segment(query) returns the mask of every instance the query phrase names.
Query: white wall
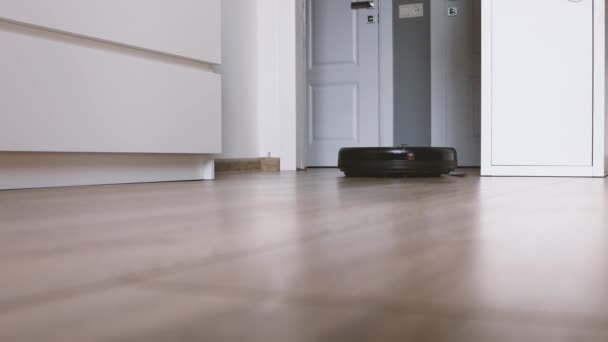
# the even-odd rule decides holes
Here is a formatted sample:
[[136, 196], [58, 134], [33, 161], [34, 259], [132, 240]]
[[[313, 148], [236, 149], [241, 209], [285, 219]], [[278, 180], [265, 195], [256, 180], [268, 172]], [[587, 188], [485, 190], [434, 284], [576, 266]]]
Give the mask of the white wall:
[[276, 0], [279, 8], [278, 46], [279, 64], [279, 77], [278, 81], [279, 93], [279, 102], [276, 110], [279, 116], [280, 129], [279, 136], [281, 167], [282, 171], [296, 170], [297, 164], [297, 94], [298, 88], [296, 84], [298, 77], [297, 62], [296, 58], [297, 54], [296, 35], [296, 7], [296, 0]]
[[281, 170], [295, 170], [298, 150], [296, 125], [297, 119], [297, 66], [296, 55], [297, 51], [296, 40], [296, 0], [259, 0], [258, 5], [258, 89], [258, 114], [259, 156], [266, 156], [281, 157]]
[[258, 57], [258, 0], [221, 0], [222, 6], [222, 47], [223, 63], [219, 70], [223, 76], [222, 103], [223, 109], [222, 118], [223, 152], [218, 158], [254, 158], [261, 157], [258, 127]]
[[223, 64], [221, 68], [224, 84], [223, 89], [224, 123], [223, 134], [224, 151], [221, 158], [256, 158], [270, 156], [281, 158], [281, 169], [286, 170], [295, 170], [297, 151], [296, 124], [296, 104], [297, 96], [296, 77], [297, 73], [296, 60], [296, 0], [222, 0], [223, 8]]
[[258, 71], [257, 90], [258, 102], [257, 110], [259, 114], [258, 118], [257, 127], [259, 134], [259, 151], [260, 156], [266, 156], [269, 154], [274, 157], [279, 157], [281, 153], [280, 150], [279, 134], [280, 130], [280, 117], [278, 112], [279, 98], [279, 39], [278, 32], [280, 23], [279, 16], [279, 9], [275, 0], [259, 0], [257, 9], [258, 23], [257, 41], [258, 45], [257, 55], [258, 65], [257, 63]]

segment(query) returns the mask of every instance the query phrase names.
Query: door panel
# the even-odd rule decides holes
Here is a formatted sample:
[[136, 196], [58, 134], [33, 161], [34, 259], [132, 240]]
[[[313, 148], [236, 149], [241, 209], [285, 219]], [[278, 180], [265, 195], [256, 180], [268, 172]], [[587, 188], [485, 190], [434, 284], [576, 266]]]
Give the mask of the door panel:
[[312, 105], [313, 115], [313, 139], [316, 141], [338, 140], [343, 141], [358, 141], [357, 116], [357, 100], [358, 94], [356, 82], [350, 84], [340, 84], [311, 86]]
[[589, 0], [574, 2], [567, 0], [493, 0], [492, 5], [492, 153], [492, 165], [517, 166], [587, 166], [592, 164], [592, 148], [593, 20], [593, 1]]
[[[351, 10], [351, 0], [308, 0], [309, 21], [308, 26], [308, 160], [308, 166], [336, 166], [339, 149], [343, 147], [372, 146], [379, 146], [379, 98], [378, 89], [379, 85], [378, 42], [378, 12], [377, 7], [373, 9]], [[368, 16], [374, 17], [374, 23], [368, 23]]]
[[358, 51], [358, 24], [357, 11], [350, 10], [350, 7], [345, 7], [350, 5], [350, 1], [338, 0], [314, 0], [310, 2], [312, 29], [312, 57], [311, 61], [313, 67], [320, 67], [340, 64], [343, 65], [352, 65], [357, 63]]

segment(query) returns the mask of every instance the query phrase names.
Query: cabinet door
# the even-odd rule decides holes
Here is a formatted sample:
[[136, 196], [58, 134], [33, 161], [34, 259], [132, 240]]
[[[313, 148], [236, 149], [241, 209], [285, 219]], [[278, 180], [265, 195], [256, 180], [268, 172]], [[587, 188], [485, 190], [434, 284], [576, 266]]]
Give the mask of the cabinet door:
[[492, 164], [510, 166], [583, 166], [592, 165], [593, 85], [593, 0], [492, 0], [492, 14]]

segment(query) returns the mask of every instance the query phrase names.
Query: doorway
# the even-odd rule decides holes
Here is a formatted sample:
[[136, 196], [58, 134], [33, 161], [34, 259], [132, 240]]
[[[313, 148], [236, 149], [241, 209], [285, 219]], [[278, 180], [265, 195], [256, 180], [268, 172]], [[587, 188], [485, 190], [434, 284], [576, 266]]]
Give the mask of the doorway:
[[393, 146], [403, 144], [422, 146], [455, 147], [459, 153], [459, 161], [462, 166], [480, 166], [481, 118], [481, 0], [306, 0], [307, 13], [306, 74], [306, 140], [305, 165], [309, 167], [336, 167], [338, 150], [343, 147], [360, 147]]

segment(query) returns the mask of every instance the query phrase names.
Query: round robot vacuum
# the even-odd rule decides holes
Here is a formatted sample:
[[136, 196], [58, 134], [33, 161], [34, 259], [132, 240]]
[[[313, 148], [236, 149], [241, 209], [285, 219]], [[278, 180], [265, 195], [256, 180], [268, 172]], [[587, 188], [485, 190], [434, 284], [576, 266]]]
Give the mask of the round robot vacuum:
[[376, 148], [344, 148], [340, 150], [338, 165], [341, 171], [345, 173], [346, 177], [437, 177], [455, 171], [458, 165], [457, 160], [457, 151], [453, 148], [421, 147], [415, 147], [404, 146], [400, 147]]

